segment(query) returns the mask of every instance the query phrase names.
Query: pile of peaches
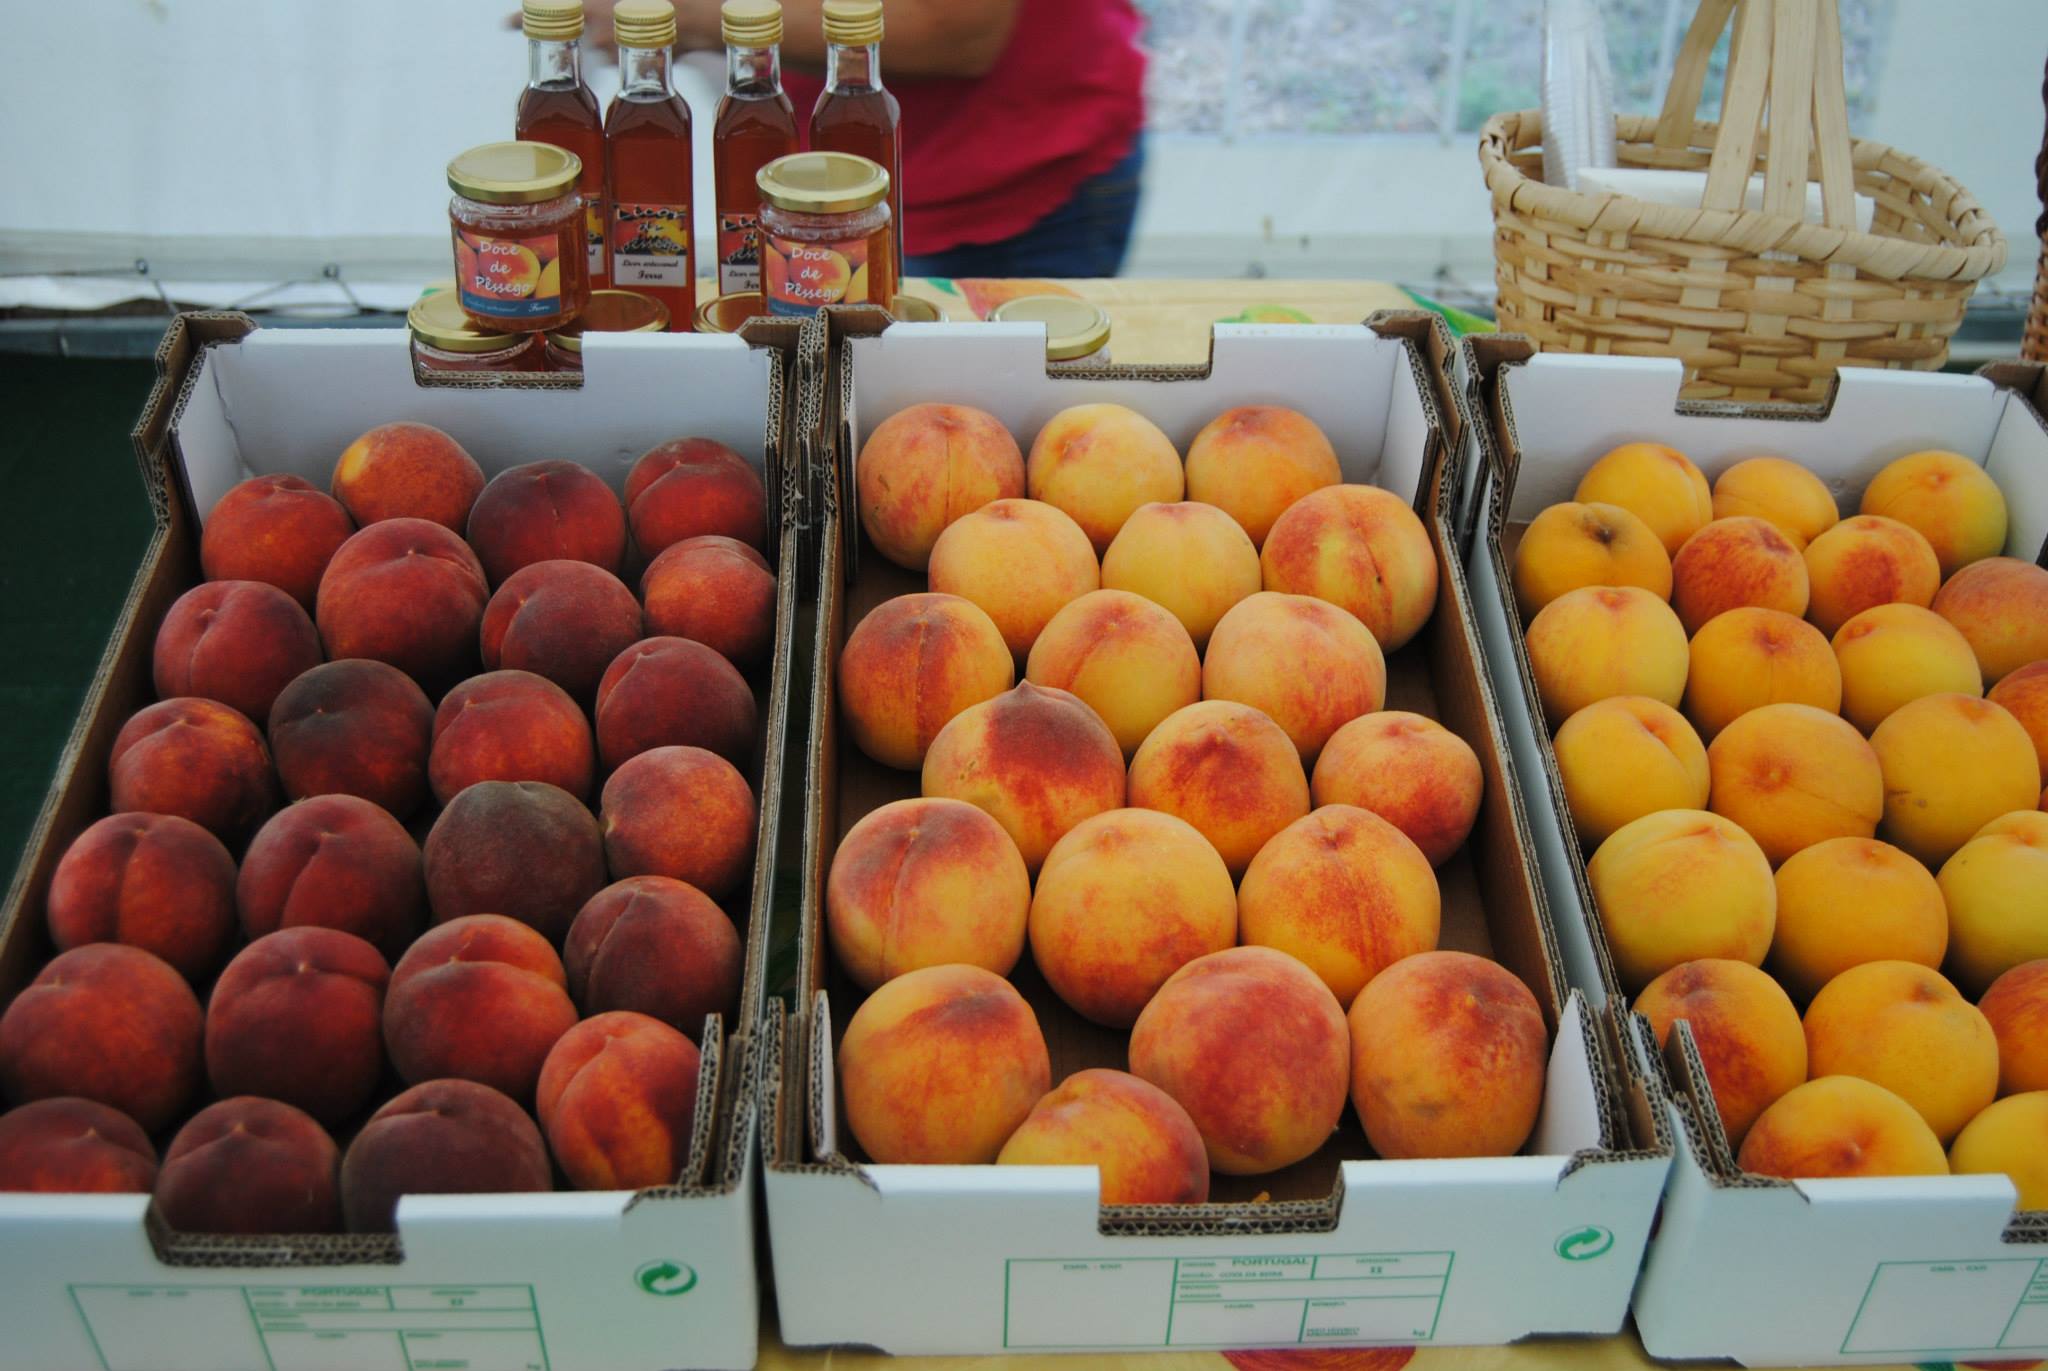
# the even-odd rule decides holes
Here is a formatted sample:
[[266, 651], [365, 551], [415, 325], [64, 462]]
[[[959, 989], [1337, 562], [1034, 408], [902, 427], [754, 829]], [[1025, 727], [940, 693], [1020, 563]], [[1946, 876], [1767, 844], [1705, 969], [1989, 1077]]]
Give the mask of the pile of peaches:
[[[1024, 453], [1000, 420], [970, 406], [923, 403], [888, 417], [865, 439], [855, 468], [859, 515], [870, 542], [892, 563], [927, 575], [929, 590], [883, 601], [852, 628], [837, 663], [836, 698], [851, 742], [881, 766], [918, 772], [921, 794], [860, 815], [840, 841], [828, 878], [826, 928], [839, 967], [865, 993], [843, 1035], [836, 1073], [851, 1131], [874, 1162], [1096, 1165], [1105, 1204], [1201, 1203], [1214, 1172], [1263, 1175], [1311, 1156], [1330, 1139], [1349, 1100], [1381, 1157], [1511, 1154], [1523, 1146], [1538, 1114], [1547, 1058], [1546, 1024], [1531, 990], [1491, 960], [1438, 948], [1442, 902], [1434, 868], [1462, 847], [1481, 803], [1481, 765], [1470, 746], [1429, 718], [1385, 709], [1388, 655], [1409, 642], [1435, 611], [1439, 572], [1432, 539], [1404, 499], [1342, 478], [1330, 441], [1308, 416], [1271, 405], [1230, 409], [1199, 431], [1186, 456], [1147, 418], [1117, 404], [1084, 404], [1053, 416]], [[1128, 1071], [1084, 1069], [1054, 1086], [1042, 1025], [1011, 979], [1027, 948], [1042, 982], [1078, 1016], [1128, 1035]]]
[[[55, 955], [0, 1016], [0, 1190], [152, 1191], [161, 1219], [180, 1232], [276, 1234], [390, 1230], [402, 1194], [549, 1190], [556, 1180], [600, 1190], [675, 1183], [690, 1153], [705, 1016], [736, 1010], [744, 952], [723, 900], [750, 884], [757, 804], [743, 772], [758, 748], [754, 673], [768, 655], [775, 611], [761, 480], [741, 457], [707, 438], [664, 442], [637, 460], [620, 497], [594, 472], [565, 460], [511, 467], [492, 480], [450, 435], [416, 422], [374, 427], [339, 455], [329, 495], [294, 475], [259, 476], [229, 490], [206, 519], [199, 552], [205, 578], [166, 612], [153, 644], [156, 701], [126, 721], [108, 759], [110, 810], [62, 854], [45, 908]], [[638, 596], [619, 578], [644, 563]]]
[[1728, 1140], [1747, 1171], [1789, 1177], [2006, 1172], [2027, 1208], [2048, 1208], [2048, 701], [2048, 569], [2004, 555], [2009, 521], [2003, 492], [1979, 465], [1952, 451], [1920, 451], [1887, 464], [1861, 493], [1859, 513], [1843, 519], [1830, 487], [1796, 463], [1765, 455], [1730, 465], [1712, 486], [1688, 457], [1664, 445], [1631, 442], [1594, 462], [1570, 501], [1541, 511], [1516, 547], [1513, 578], [1535, 679], [1617, 975], [1663, 1039], [1678, 1018], [1690, 1021]]

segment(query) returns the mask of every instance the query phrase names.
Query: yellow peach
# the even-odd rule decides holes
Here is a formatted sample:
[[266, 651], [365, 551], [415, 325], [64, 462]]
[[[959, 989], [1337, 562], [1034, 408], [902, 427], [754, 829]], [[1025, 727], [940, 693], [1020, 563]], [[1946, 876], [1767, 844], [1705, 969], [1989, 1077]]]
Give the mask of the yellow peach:
[[1221, 508], [1239, 523], [1255, 547], [1262, 546], [1275, 520], [1296, 501], [1319, 488], [1337, 484], [1343, 479], [1335, 453], [1323, 431], [1303, 414], [1277, 405], [1249, 405], [1229, 409], [1201, 429], [1188, 450], [1186, 477], [1189, 499]]
[[1180, 501], [1185, 490], [1181, 457], [1167, 436], [1149, 420], [1122, 405], [1101, 403], [1076, 406], [1060, 411], [1039, 430], [1025, 462], [1029, 497], [1061, 509], [1081, 527], [1099, 558], [1131, 513], [1146, 503]]
[[1260, 552], [1263, 581], [1266, 590], [1312, 596], [1337, 605], [1360, 619], [1387, 653], [1406, 645], [1429, 619], [1435, 607], [1439, 579], [1436, 550], [1427, 530], [1406, 501], [1386, 490], [1367, 485], [1347, 484], [1321, 488], [1295, 502], [1273, 524]]
[[1827, 638], [1810, 624], [1793, 615], [1769, 608], [1741, 607], [1713, 617], [1694, 634], [1690, 646], [1684, 711], [1705, 738], [1711, 739], [1742, 714], [1770, 704], [1797, 703], [1835, 713], [1841, 708], [1842, 673]]
[[1768, 519], [1801, 549], [1838, 522], [1840, 513], [1833, 495], [1821, 479], [1797, 463], [1781, 458], [1768, 456], [1746, 459], [1724, 470], [1712, 485], [1712, 508], [1715, 519], [1747, 515]]
[[1311, 794], [1316, 805], [1346, 804], [1369, 810], [1395, 826], [1420, 848], [1434, 866], [1440, 866], [1462, 845], [1474, 825], [1483, 795], [1483, 777], [1479, 759], [1469, 744], [1434, 720], [1410, 712], [1383, 710], [1354, 719], [1337, 730], [1320, 753], [1311, 780]]
[[1851, 1076], [1829, 1076], [1812, 1080], [1787, 1092], [1754, 1123], [1741, 1149], [1738, 1163], [1744, 1171], [1789, 1179], [1935, 1175], [1948, 1174], [1948, 1163], [1940, 1142], [1912, 1106], [1888, 1089]]
[[1202, 670], [1203, 699], [1236, 701], [1261, 710], [1284, 729], [1306, 763], [1312, 761], [1332, 734], [1348, 721], [1379, 709], [1385, 702], [1386, 668], [1379, 643], [1363, 623], [1337, 606], [1312, 596], [1263, 591], [1240, 602], [1224, 615], [1213, 631]]
[[1562, 502], [1545, 508], [1529, 524], [1516, 547], [1512, 579], [1518, 607], [1525, 621], [1564, 593], [1587, 586], [1608, 585], [1635, 586], [1667, 599], [1671, 590], [1671, 560], [1662, 543], [1639, 518], [1619, 506], [1595, 503]]
[[2027, 731], [2035, 746], [2037, 762], [2048, 779], [2048, 659], [2029, 664], [2007, 674], [1989, 692], [1987, 698], [2008, 711]]
[[1973, 648], [1987, 684], [1997, 684], [2007, 675], [2035, 661], [2048, 659], [2048, 569], [2010, 557], [1992, 557], [1969, 565], [1948, 580], [1933, 598], [1932, 608], [1957, 627]]
[[1809, 1005], [1804, 1018], [1810, 1068], [1816, 1076], [1850, 1075], [1882, 1085], [1913, 1105], [1944, 1145], [1996, 1096], [1999, 1068], [1996, 1037], [1986, 1017], [1938, 972], [1908, 961], [1877, 961], [1850, 968], [1827, 983]]
[[862, 526], [883, 557], [910, 570], [924, 571], [937, 538], [953, 522], [995, 500], [1024, 495], [1023, 457], [1013, 436], [995, 416], [969, 406], [926, 403], [899, 410], [875, 426], [860, 449], [855, 470], [858, 510]]
[[1634, 994], [1673, 965], [1703, 958], [1726, 958], [1760, 966], [1769, 949], [1774, 926], [1776, 894], [1770, 864], [1755, 841], [1737, 825], [1715, 814], [1697, 810], [1667, 810], [1627, 823], [1603, 842], [1587, 865], [1587, 874], [1623, 990]]
[[1871, 607], [1851, 618], [1834, 636], [1832, 647], [1840, 668], [1842, 683], [1842, 712], [1856, 727], [1869, 734], [1898, 707], [1928, 695], [1952, 693], [1979, 696], [1984, 692], [1981, 674], [1970, 646], [1957, 630], [1933, 611], [1913, 605], [1896, 603]]
[[1701, 959], [1676, 965], [1653, 980], [1634, 1001], [1633, 1008], [1649, 1020], [1661, 1047], [1666, 1043], [1677, 1020], [1688, 1022], [1730, 1147], [1738, 1148], [1756, 1118], [1774, 1101], [1807, 1079], [1807, 1046], [1799, 1013], [1781, 987], [1768, 974], [1745, 962], [1723, 959]]
[[907, 769], [919, 767], [933, 738], [959, 712], [1012, 688], [1015, 665], [996, 625], [981, 608], [957, 596], [915, 593], [885, 601], [863, 618], [846, 640], [838, 665], [835, 688], [850, 736], [864, 753], [886, 766]]
[[2001, 1096], [2048, 1089], [2048, 958], [2019, 964], [2000, 975], [1979, 1001], [1979, 1007], [1992, 1026], [1999, 1046]]
[[1130, 805], [1172, 813], [1195, 827], [1221, 855], [1233, 876], [1241, 875], [1269, 838], [1311, 811], [1310, 789], [1297, 749], [1279, 725], [1258, 709], [1229, 701], [1205, 701], [1179, 710], [1157, 726], [1131, 760], [1128, 789]]
[[1939, 885], [1924, 865], [1897, 848], [1874, 839], [1843, 837], [1819, 842], [1793, 855], [1777, 869], [1777, 923], [1768, 966], [1800, 1001], [1808, 1000], [1833, 978], [1853, 966], [1874, 961], [1908, 961], [1934, 969], [1940, 966], [1949, 942], [1948, 916]]
[[1673, 558], [1673, 604], [1688, 632], [1697, 633], [1712, 617], [1745, 605], [1774, 609], [1796, 616], [1806, 613], [1810, 592], [1808, 571], [1798, 548], [1774, 525], [1763, 519], [1744, 516], [1711, 521], [1689, 539]]
[[1938, 881], [1947, 906], [1950, 931], [1948, 965], [1960, 986], [1972, 992], [1982, 991], [2005, 972], [2025, 963], [2048, 957], [2048, 813], [2030, 809], [2004, 815], [1986, 825], [1941, 866]]
[[1124, 1072], [1097, 1068], [1074, 1073], [1039, 1101], [996, 1157], [999, 1165], [1095, 1165], [1098, 1169], [1100, 1203], [1107, 1205], [1201, 1203], [1207, 1199], [1210, 1181], [1207, 1154], [1201, 1135], [1184, 1109], [1160, 1088]]
[[1025, 677], [1035, 683], [1067, 690], [1094, 709], [1107, 725], [1128, 758], [1161, 720], [1202, 697], [1202, 665], [1191, 640], [1181, 623], [1166, 609], [1134, 593], [1098, 589], [1069, 602], [1052, 617], [1030, 649]]
[[1234, 605], [1263, 588], [1257, 550], [1234, 518], [1212, 505], [1184, 502], [1145, 504], [1133, 512], [1102, 557], [1101, 586], [1139, 594], [1166, 608], [1179, 619], [1198, 649], [1205, 647], [1216, 622]]
[[931, 591], [960, 596], [981, 608], [994, 621], [1013, 654], [1022, 659], [1048, 621], [1062, 607], [1099, 586], [1099, 565], [1085, 532], [1061, 510], [1036, 500], [1000, 499], [954, 521], [940, 533], [930, 552], [928, 569]]
[[2032, 808], [2043, 780], [2025, 729], [2000, 706], [1965, 694], [1943, 694], [1922, 697], [1894, 711], [1872, 734], [1870, 741], [1880, 760], [1885, 793], [1884, 832], [1887, 839], [1932, 867], [1945, 861], [1989, 821], [2011, 811]]
[[1710, 774], [1706, 749], [1684, 717], [1664, 703], [1639, 696], [1616, 696], [1590, 704], [1573, 714], [1558, 731], [1553, 748], [1574, 826], [1582, 843], [1595, 848], [1622, 826], [1663, 809], [1704, 809], [1709, 798]]
[[1708, 748], [1711, 783], [1710, 808], [1750, 832], [1774, 867], [1806, 847], [1835, 837], [1873, 837], [1885, 804], [1884, 778], [1873, 746], [1843, 719], [1806, 705], [1774, 704], [1746, 713], [1725, 728]]
[[1807, 545], [1803, 555], [1808, 570], [1810, 593], [1807, 615], [1823, 634], [1832, 635], [1854, 615], [1879, 604], [1904, 603], [1927, 607], [1942, 584], [1939, 562], [1932, 546], [1916, 530], [1895, 520], [1871, 515], [1859, 515], [1843, 520]]
[[1689, 659], [1685, 630], [1669, 606], [1645, 590], [1631, 587], [1585, 587], [1560, 596], [1536, 615], [1527, 632], [1527, 653], [1549, 725], [1556, 727], [1576, 711], [1600, 699], [1623, 695], [1642, 695], [1676, 708], [1683, 696]]
[[1994, 480], [1978, 464], [1957, 453], [1943, 450], [1929, 450], [1909, 454], [1888, 464], [1865, 488], [1859, 512], [1896, 519], [1918, 530], [1935, 549], [1944, 579], [1971, 562], [1999, 554], [2005, 545], [2008, 521], [2005, 497]]
[[2027, 1211], [2048, 1210], [2048, 1090], [2036, 1090], [1999, 1100], [1982, 1111], [1958, 1134], [1949, 1154], [1953, 1174], [2005, 1174], [2018, 1191], [2018, 1208]]
[[1703, 473], [1683, 453], [1662, 444], [1635, 441], [1609, 451], [1589, 468], [1579, 483], [1574, 498], [1579, 501], [1613, 504], [1629, 510], [1649, 526], [1662, 542], [1667, 553], [1675, 557], [1685, 541], [1713, 518], [1711, 494]]

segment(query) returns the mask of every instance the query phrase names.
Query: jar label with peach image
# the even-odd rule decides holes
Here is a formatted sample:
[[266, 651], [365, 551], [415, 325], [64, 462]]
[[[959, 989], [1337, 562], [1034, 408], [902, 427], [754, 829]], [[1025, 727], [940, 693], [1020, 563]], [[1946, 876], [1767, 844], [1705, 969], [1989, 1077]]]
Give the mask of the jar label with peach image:
[[454, 245], [460, 303], [471, 314], [504, 319], [538, 318], [559, 315], [563, 310], [559, 256], [564, 238], [558, 233], [518, 237], [500, 236], [469, 229], [457, 229]]
[[779, 315], [809, 315], [828, 305], [868, 301], [868, 256], [872, 235], [845, 240], [804, 241], [773, 233], [762, 234], [763, 288], [769, 313]]
[[649, 205], [626, 202], [612, 205], [611, 245], [614, 286], [625, 290], [637, 286], [689, 286], [689, 210], [687, 206]]

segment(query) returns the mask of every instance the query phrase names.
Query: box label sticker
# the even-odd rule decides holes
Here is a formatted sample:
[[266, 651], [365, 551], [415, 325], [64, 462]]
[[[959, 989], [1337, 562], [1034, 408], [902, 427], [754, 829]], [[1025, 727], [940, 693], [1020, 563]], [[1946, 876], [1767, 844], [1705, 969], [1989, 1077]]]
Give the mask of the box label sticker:
[[1840, 1350], [1844, 1354], [2039, 1352], [2048, 1348], [2048, 1260], [2005, 1258], [1976, 1261], [1878, 1263]]
[[458, 1286], [102, 1285], [70, 1285], [70, 1295], [106, 1371], [420, 1371], [549, 1371], [549, 1362], [531, 1285]]
[[1011, 1259], [1006, 1262], [1004, 1346], [1016, 1350], [1096, 1348], [1257, 1347], [1309, 1344], [1426, 1342], [1433, 1339], [1454, 1258], [1453, 1252], [1331, 1254], [1122, 1259]]

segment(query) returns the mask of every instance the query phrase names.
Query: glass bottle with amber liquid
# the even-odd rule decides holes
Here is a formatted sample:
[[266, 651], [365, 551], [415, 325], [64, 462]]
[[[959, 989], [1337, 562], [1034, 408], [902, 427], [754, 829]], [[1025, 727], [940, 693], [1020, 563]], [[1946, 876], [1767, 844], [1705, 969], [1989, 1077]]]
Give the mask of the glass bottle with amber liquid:
[[718, 284], [721, 295], [761, 289], [758, 170], [767, 163], [798, 150], [798, 130], [792, 104], [782, 89], [779, 60], [783, 18], [778, 0], [725, 0], [721, 10], [722, 36], [727, 48], [727, 89], [719, 105], [712, 134], [718, 232]]
[[691, 329], [695, 313], [695, 246], [692, 230], [692, 133], [690, 112], [672, 84], [672, 50], [676, 41], [675, 13], [670, 0], [620, 0], [614, 11], [614, 32], [619, 47], [622, 87], [608, 108], [604, 127], [608, 172], [607, 235], [612, 285], [658, 299], [668, 310], [671, 331]]
[[529, 77], [516, 110], [515, 139], [553, 144], [574, 153], [583, 163], [578, 188], [585, 205], [588, 273], [593, 290], [609, 285], [605, 230], [605, 141], [600, 107], [580, 71], [580, 40], [584, 23], [582, 0], [523, 0], [521, 25], [528, 41]]
[[[811, 116], [809, 146], [812, 150], [851, 153], [876, 162], [890, 174], [889, 192], [896, 278], [901, 280], [904, 231], [899, 101], [883, 86], [878, 51], [883, 38], [882, 0], [824, 0], [823, 31], [828, 46], [825, 85]], [[886, 307], [888, 299], [876, 301]]]

